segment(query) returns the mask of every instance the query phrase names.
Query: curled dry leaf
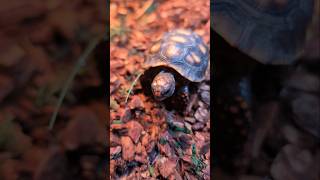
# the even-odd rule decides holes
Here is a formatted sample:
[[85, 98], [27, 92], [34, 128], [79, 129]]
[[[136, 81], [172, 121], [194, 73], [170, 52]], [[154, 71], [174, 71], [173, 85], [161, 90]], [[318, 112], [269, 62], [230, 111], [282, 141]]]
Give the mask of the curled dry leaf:
[[131, 161], [134, 159], [135, 151], [135, 146], [132, 141], [131, 138], [130, 138], [126, 136], [122, 136], [121, 138], [122, 152], [122, 157], [124, 160]]
[[176, 167], [176, 161], [174, 159], [170, 159], [163, 157], [158, 160], [159, 164], [159, 167], [158, 168], [160, 173], [164, 178], [168, 178], [171, 174], [173, 174]]
[[148, 162], [147, 158], [145, 156], [137, 155], [136, 155], [134, 159], [135, 159], [135, 161], [145, 164], [149, 163]]
[[116, 146], [121, 144], [120, 141], [120, 137], [114, 134], [115, 133], [110, 133], [110, 146], [113, 147], [111, 146]]
[[144, 129], [142, 125], [136, 121], [130, 121], [125, 125], [128, 130], [128, 136], [132, 139], [134, 143], [137, 143], [138, 142], [142, 132]]
[[132, 118], [132, 114], [130, 109], [128, 108], [127, 108], [123, 111], [122, 112], [120, 116], [121, 116], [121, 121], [125, 123], [126, 122], [127, 122]]
[[132, 99], [129, 105], [130, 109], [136, 109], [143, 110], [144, 108], [144, 104], [140, 97], [136, 95], [135, 95], [131, 97], [133, 98]]
[[163, 144], [159, 144], [159, 148], [160, 152], [167, 156], [168, 157], [172, 157], [173, 153], [174, 153], [169, 144], [167, 143]]
[[138, 154], [142, 154], [143, 149], [142, 151], [142, 149], [143, 147], [141, 143], [139, 142], [136, 146], [136, 153]]
[[158, 136], [159, 132], [159, 127], [155, 125], [153, 125], [152, 127], [151, 125], [150, 132], [150, 140], [156, 140]]
[[110, 155], [111, 157], [115, 156], [115, 155], [120, 153], [121, 151], [121, 146], [117, 146], [115, 147], [110, 147]]
[[148, 142], [149, 144], [150, 138], [150, 136], [147, 132], [142, 138], [142, 140], [141, 141], [143, 146], [147, 146]]

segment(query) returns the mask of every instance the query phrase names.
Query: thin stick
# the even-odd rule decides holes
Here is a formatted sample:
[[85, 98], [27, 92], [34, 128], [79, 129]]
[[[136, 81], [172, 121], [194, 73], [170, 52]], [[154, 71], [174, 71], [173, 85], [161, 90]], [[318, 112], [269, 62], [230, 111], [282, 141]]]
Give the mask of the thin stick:
[[141, 73], [143, 72], [139, 73], [137, 77], [133, 82], [131, 85], [130, 89], [129, 89], [125, 102], [126, 104], [133, 88], [137, 82], [137, 81], [143, 73]]
[[57, 105], [56, 106], [53, 114], [50, 121], [49, 126], [49, 130], [53, 130], [52, 129], [54, 125], [60, 108], [66, 95], [69, 88], [76, 75], [79, 71], [82, 66], [84, 65], [87, 58], [103, 37], [99, 36], [92, 40], [86, 48], [83, 54], [81, 55], [76, 63], [74, 68], [66, 82], [66, 83], [63, 89], [60, 94]]

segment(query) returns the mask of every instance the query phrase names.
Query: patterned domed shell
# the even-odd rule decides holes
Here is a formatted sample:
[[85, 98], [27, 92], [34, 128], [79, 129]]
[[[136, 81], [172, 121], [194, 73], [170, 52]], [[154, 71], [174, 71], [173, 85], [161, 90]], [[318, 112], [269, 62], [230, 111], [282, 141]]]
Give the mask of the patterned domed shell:
[[266, 64], [290, 64], [294, 62], [300, 57], [303, 52], [308, 30], [312, 19], [316, 17], [314, 6], [314, 0], [215, 0], [211, 6], [212, 22], [212, 26], [214, 30], [233, 46], [237, 47], [243, 52], [260, 62]]
[[201, 37], [195, 33], [189, 30], [181, 29], [177, 29], [164, 34], [160, 40], [155, 43], [151, 46], [149, 56], [146, 60], [144, 66], [146, 68], [161, 66], [164, 66], [172, 68], [185, 78], [193, 82], [199, 82], [205, 79], [205, 73], [208, 66], [209, 56], [209, 49], [203, 41]]

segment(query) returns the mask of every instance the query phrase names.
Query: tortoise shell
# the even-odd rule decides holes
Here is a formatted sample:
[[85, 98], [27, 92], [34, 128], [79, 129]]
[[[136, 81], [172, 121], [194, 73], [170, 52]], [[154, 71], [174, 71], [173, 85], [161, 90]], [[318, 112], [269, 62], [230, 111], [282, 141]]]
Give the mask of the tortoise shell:
[[178, 29], [164, 34], [160, 40], [154, 43], [150, 49], [150, 55], [146, 60], [144, 64], [144, 68], [156, 67], [161, 66], [168, 67], [173, 69], [177, 72], [183, 77], [190, 81], [195, 82], [199, 82], [205, 79], [205, 73], [208, 66], [209, 56], [209, 52], [208, 48], [200, 36], [193, 32], [189, 30], [182, 29]]
[[211, 10], [213, 17], [212, 25], [213, 29], [232, 45], [239, 48], [243, 52], [260, 62], [266, 64], [290, 64], [296, 61], [303, 53], [305, 41], [307, 36], [308, 29], [312, 20], [313, 16], [318, 16], [314, 14], [314, 0], [229, 0], [214, 0]]

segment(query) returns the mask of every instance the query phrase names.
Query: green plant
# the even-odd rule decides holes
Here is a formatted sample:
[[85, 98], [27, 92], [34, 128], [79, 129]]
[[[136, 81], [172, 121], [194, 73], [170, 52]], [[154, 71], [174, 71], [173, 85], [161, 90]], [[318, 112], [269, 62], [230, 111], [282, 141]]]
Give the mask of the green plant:
[[88, 45], [83, 53], [79, 58], [76, 63], [63, 88], [59, 96], [59, 98], [56, 106], [54, 110], [53, 114], [49, 123], [49, 130], [53, 130], [52, 129], [55, 123], [59, 110], [68, 91], [70, 87], [72, 82], [77, 74], [80, 70], [85, 64], [86, 60], [91, 53], [98, 44], [101, 41], [109, 37], [105, 36], [98, 36], [92, 40]]
[[201, 170], [206, 167], [206, 165], [203, 161], [203, 159], [199, 156], [197, 156], [196, 152], [196, 148], [195, 144], [192, 144], [192, 154], [191, 159], [193, 164], [193, 168], [192, 168], [194, 172], [198, 175], [200, 175]]
[[134, 81], [132, 82], [127, 94], [125, 101], [126, 104], [127, 102], [129, 97], [131, 93], [133, 88], [136, 84], [138, 81], [138, 80], [143, 73], [141, 72], [139, 72], [138, 75]]
[[153, 177], [155, 176], [154, 173], [154, 167], [152, 165], [148, 164], [148, 167], [150, 175]]

